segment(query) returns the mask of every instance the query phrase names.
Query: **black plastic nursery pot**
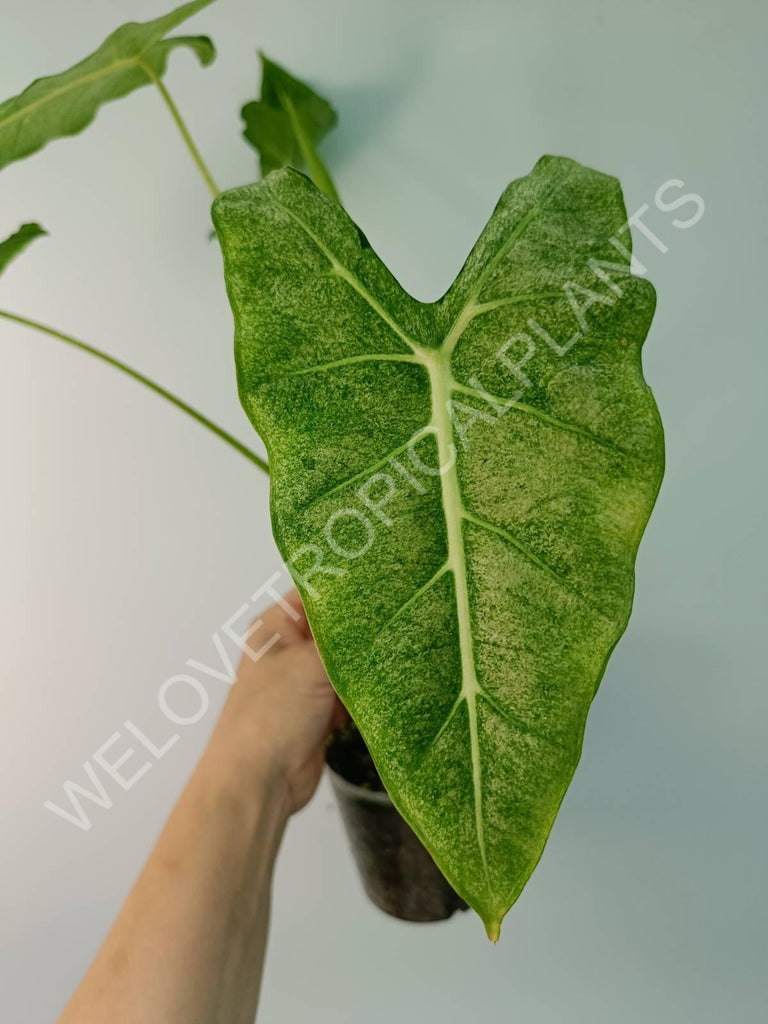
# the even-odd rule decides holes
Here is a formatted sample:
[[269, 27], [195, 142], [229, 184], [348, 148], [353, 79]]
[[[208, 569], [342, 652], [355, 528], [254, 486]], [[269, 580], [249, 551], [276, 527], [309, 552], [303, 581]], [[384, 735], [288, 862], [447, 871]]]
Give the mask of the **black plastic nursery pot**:
[[357, 867], [365, 890], [372, 902], [383, 911], [400, 919], [415, 922], [432, 922], [448, 919], [458, 910], [466, 910], [467, 906], [446, 880], [417, 836], [395, 808], [382, 783], [358, 730], [351, 723], [335, 734], [328, 747], [326, 757], [333, 786]]

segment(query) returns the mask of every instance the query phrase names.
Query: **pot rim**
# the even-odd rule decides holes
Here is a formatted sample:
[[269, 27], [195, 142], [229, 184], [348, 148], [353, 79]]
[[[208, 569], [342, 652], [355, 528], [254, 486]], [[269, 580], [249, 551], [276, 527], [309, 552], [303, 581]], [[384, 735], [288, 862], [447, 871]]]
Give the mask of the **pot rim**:
[[340, 792], [353, 798], [384, 806], [395, 806], [386, 791], [377, 791], [368, 789], [350, 782], [334, 769], [327, 765], [333, 786]]

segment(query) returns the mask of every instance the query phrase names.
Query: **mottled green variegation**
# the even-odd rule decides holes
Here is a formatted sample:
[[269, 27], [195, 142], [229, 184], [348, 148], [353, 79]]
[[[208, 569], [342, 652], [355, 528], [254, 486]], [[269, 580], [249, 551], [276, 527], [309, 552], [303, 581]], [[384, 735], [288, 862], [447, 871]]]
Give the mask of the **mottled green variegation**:
[[640, 351], [655, 308], [651, 285], [630, 275], [625, 212], [618, 182], [566, 159], [544, 157], [529, 176], [510, 184], [454, 284], [438, 303], [418, 303], [399, 286], [340, 207], [293, 170], [278, 171], [259, 184], [230, 191], [215, 201], [214, 212], [236, 324], [236, 354], [242, 403], [270, 453], [274, 534], [297, 582], [330, 677], [365, 738], [390, 795], [458, 892], [479, 912], [492, 939], [539, 859], [579, 756], [586, 716], [608, 658], [630, 617], [636, 549], [656, 496], [663, 470], [663, 436], [654, 400], [642, 376]]
[[53, 139], [78, 133], [90, 124], [102, 104], [121, 97], [144, 85], [159, 81], [165, 70], [169, 54], [180, 45], [193, 50], [203, 65], [209, 64], [216, 54], [213, 45], [207, 37], [180, 37], [164, 38], [170, 31], [214, 0], [194, 0], [161, 17], [147, 23], [130, 23], [122, 26], [109, 36], [97, 50], [78, 64], [59, 74], [36, 80], [20, 94], [0, 104], [0, 168], [36, 152]]

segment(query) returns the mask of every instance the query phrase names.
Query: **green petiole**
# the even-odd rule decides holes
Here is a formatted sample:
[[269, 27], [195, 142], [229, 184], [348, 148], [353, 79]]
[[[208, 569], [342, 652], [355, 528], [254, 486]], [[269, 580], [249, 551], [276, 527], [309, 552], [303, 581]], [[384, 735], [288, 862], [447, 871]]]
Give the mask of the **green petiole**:
[[184, 412], [259, 467], [264, 472], [269, 474], [268, 464], [265, 460], [207, 417], [163, 387], [121, 361], [94, 347], [71, 336], [39, 322], [0, 309], [0, 317], [38, 331], [72, 346], [97, 358], [122, 372], [159, 395]]

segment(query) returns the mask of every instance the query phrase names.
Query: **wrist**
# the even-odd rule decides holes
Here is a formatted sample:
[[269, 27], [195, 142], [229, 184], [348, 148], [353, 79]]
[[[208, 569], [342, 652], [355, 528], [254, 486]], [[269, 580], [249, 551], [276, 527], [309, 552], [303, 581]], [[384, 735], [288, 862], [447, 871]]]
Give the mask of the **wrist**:
[[225, 798], [266, 806], [274, 818], [287, 820], [292, 810], [290, 785], [276, 752], [268, 730], [254, 730], [250, 721], [233, 702], [228, 701], [212, 734], [200, 764], [201, 768]]

